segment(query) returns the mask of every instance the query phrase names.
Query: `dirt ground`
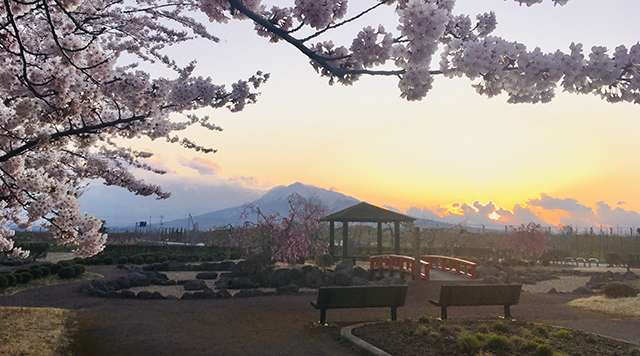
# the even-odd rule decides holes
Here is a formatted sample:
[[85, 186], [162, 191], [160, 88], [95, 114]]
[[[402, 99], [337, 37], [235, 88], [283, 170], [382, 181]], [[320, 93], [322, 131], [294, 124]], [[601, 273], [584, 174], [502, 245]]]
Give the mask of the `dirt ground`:
[[[42, 307], [54, 307], [81, 310], [82, 342], [84, 349], [78, 351], [78, 355], [132, 355], [141, 356], [198, 355], [358, 355], [354, 351], [344, 346], [336, 337], [338, 328], [317, 328], [312, 322], [319, 320], [319, 312], [309, 305], [317, 295], [282, 296], [204, 300], [136, 300], [81, 297], [76, 291], [81, 282], [22, 291], [13, 295], [0, 297], [0, 305], [12, 305]], [[569, 294], [553, 294], [524, 292], [518, 305], [512, 307], [512, 315], [518, 319], [544, 322], [557, 326], [582, 330], [633, 343], [640, 344], [640, 320], [620, 318], [570, 307], [565, 304], [577, 296]], [[440, 309], [429, 304], [427, 300], [437, 298], [440, 287], [444, 282], [410, 282], [406, 305], [398, 310], [398, 318], [414, 318], [421, 315], [439, 317]], [[328, 310], [327, 321], [337, 327], [363, 322], [386, 320], [391, 316], [388, 308], [348, 309]], [[494, 318], [502, 314], [502, 307], [455, 307], [449, 309], [449, 318]], [[124, 272], [113, 267], [97, 267], [88, 270], [104, 275], [107, 280], [116, 278]], [[557, 280], [561, 284], [567, 281]]]

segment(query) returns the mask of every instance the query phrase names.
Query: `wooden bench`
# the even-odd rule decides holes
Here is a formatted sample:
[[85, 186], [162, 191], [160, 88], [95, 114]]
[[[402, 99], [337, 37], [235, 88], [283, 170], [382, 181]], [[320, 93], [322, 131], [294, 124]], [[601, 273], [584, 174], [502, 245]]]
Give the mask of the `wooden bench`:
[[441, 307], [442, 319], [447, 319], [447, 307], [454, 306], [475, 306], [498, 305], [504, 305], [505, 318], [511, 318], [510, 306], [518, 304], [522, 285], [480, 285], [471, 284], [467, 285], [445, 285], [441, 286], [439, 301], [430, 300], [430, 303]]
[[320, 287], [318, 293], [318, 298], [316, 303], [310, 302], [313, 307], [320, 310], [320, 323], [325, 325], [326, 319], [326, 309], [351, 308], [366, 308], [391, 307], [391, 319], [395, 321], [397, 318], [397, 307], [404, 306], [408, 287], [407, 285], [386, 285], [382, 286], [376, 285], [367, 285], [365, 286], [342, 286]]

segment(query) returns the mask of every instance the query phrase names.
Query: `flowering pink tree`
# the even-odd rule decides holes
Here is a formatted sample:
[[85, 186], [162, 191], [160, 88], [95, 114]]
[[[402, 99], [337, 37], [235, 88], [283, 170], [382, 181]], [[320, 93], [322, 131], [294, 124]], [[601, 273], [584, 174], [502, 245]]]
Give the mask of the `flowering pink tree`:
[[276, 212], [266, 215], [257, 207], [249, 206], [245, 211], [245, 218], [252, 214], [256, 214], [258, 218], [258, 223], [245, 222], [243, 226], [235, 229], [231, 235], [232, 245], [244, 249], [247, 254], [264, 258], [268, 262], [281, 262], [294, 263], [302, 257], [306, 258], [325, 251], [327, 247], [320, 240], [320, 234], [327, 225], [319, 220], [328, 213], [328, 207], [318, 199], [311, 198], [307, 199], [295, 193], [288, 197], [289, 210], [287, 216], [283, 216]]
[[531, 222], [527, 225], [523, 224], [516, 228], [512, 227], [509, 232], [508, 237], [508, 241], [516, 256], [537, 258], [547, 251], [547, 237], [544, 233], [541, 225]]

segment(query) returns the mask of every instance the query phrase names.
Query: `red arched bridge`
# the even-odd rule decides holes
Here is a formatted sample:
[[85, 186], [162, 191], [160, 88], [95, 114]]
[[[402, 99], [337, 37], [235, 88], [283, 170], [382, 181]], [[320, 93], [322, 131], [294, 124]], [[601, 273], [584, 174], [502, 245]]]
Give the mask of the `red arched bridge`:
[[476, 267], [476, 263], [452, 257], [433, 255], [421, 255], [418, 268], [413, 257], [398, 255], [378, 255], [370, 257], [370, 272], [373, 274], [378, 273], [382, 278], [384, 271], [388, 271], [390, 277], [396, 273], [402, 278], [404, 272], [410, 273], [414, 279], [417, 274], [416, 268], [417, 268], [422, 279], [430, 280], [430, 269], [436, 269], [449, 272], [459, 276], [467, 277], [473, 279], [477, 279]]

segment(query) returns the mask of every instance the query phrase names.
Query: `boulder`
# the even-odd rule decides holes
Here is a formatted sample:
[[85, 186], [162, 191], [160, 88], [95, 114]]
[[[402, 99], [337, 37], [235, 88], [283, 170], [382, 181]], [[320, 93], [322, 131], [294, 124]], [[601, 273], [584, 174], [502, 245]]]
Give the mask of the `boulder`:
[[495, 276], [488, 276], [483, 278], [483, 282], [484, 282], [487, 284], [503, 284], [503, 281], [499, 278]]
[[365, 285], [369, 284], [369, 280], [360, 277], [354, 276], [356, 277], [352, 277], [352, 285], [356, 286]]
[[339, 286], [348, 286], [352, 285], [352, 279], [353, 279], [350, 274], [343, 270], [342, 270], [335, 272], [335, 284]]
[[114, 299], [116, 298], [120, 298], [120, 293], [115, 291], [108, 291], [110, 292], [106, 292], [103, 296], [105, 298], [110, 298]]
[[133, 272], [135, 273], [130, 273], [127, 275], [130, 281], [132, 287], [148, 286], [151, 284], [148, 277], [144, 273], [138, 272]]
[[101, 290], [104, 292], [108, 292], [108, 289], [104, 283], [100, 280], [94, 279], [95, 280], [91, 280], [90, 285], [95, 289]]
[[479, 278], [483, 278], [489, 276], [497, 276], [497, 275], [499, 271], [497, 268], [489, 266], [485, 266], [481, 265], [482, 266], [477, 266], [476, 270]]
[[213, 299], [216, 297], [216, 293], [212, 290], [208, 289], [208, 290], [193, 292], [192, 300], [193, 299]]
[[298, 268], [293, 268], [289, 270], [289, 277], [292, 281], [301, 279], [304, 275], [302, 269]]
[[503, 270], [504, 271], [499, 271], [497, 277], [498, 278], [504, 283], [506, 283], [508, 281], [510, 274], [506, 272]]
[[279, 286], [276, 290], [277, 294], [280, 295], [294, 295], [299, 294], [299, 289], [297, 285], [294, 284], [286, 286], [280, 287]]
[[185, 290], [191, 291], [198, 290], [202, 290], [207, 289], [207, 286], [204, 280], [188, 280], [183, 286]]
[[164, 286], [170, 286], [177, 285], [177, 282], [174, 280], [165, 280], [167, 281], [162, 281], [157, 285]]
[[406, 281], [400, 278], [396, 277], [386, 277], [381, 279], [376, 283], [379, 285], [401, 285], [406, 284]]
[[593, 294], [593, 291], [592, 291], [588, 288], [584, 286], [580, 286], [572, 291], [571, 293], [573, 294], [584, 295], [588, 295]]
[[279, 269], [274, 271], [270, 278], [270, 285], [273, 289], [274, 288], [285, 286], [291, 284], [292, 281], [290, 277], [289, 270], [287, 269]]
[[215, 287], [218, 289], [226, 289], [230, 288], [231, 283], [231, 279], [227, 277], [222, 277], [215, 282]]
[[231, 298], [232, 296], [228, 290], [226, 289], [221, 289], [216, 292], [216, 298], [225, 299]]
[[370, 272], [365, 269], [359, 266], [357, 266], [352, 268], [351, 275], [353, 277], [358, 277], [367, 280], [371, 280], [372, 278]]
[[253, 297], [261, 296], [265, 295], [263, 291], [259, 289], [242, 289], [232, 297], [236, 298]]
[[122, 290], [120, 293], [121, 297], [127, 299], [131, 299], [136, 298], [136, 294], [133, 292], [129, 290]]
[[153, 292], [149, 298], [150, 299], [158, 300], [161, 299], [166, 299], [162, 294], [156, 291], [157, 292]]
[[214, 272], [201, 272], [196, 274], [196, 279], [209, 280], [213, 280], [217, 278], [218, 278], [218, 273]]
[[163, 282], [169, 280], [168, 276], [166, 274], [155, 271], [150, 271], [152, 272], [147, 272], [143, 273], [148, 277], [150, 284], [156, 285], [160, 285]]
[[152, 293], [148, 291], [141, 291], [137, 293], [136, 298], [137, 299], [150, 299]]
[[183, 271], [188, 270], [188, 265], [187, 267], [186, 263], [174, 261], [166, 261], [162, 263], [166, 265], [166, 271]]
[[193, 294], [195, 293], [191, 292], [187, 292], [183, 293], [183, 294], [180, 299], [187, 300], [195, 299], [193, 298]]
[[348, 274], [350, 274], [354, 267], [354, 264], [352, 260], [346, 259], [348, 260], [344, 260], [334, 268], [336, 273], [340, 272], [344, 272]]
[[557, 292], [556, 288], [552, 288], [546, 293], [549, 294], [558, 294], [558, 290]]
[[131, 280], [127, 277], [129, 276], [121, 276], [116, 279], [116, 283], [119, 287], [121, 289], [127, 289], [131, 288]]
[[258, 288], [258, 285], [246, 277], [238, 277], [231, 279], [229, 289], [247, 289]]

